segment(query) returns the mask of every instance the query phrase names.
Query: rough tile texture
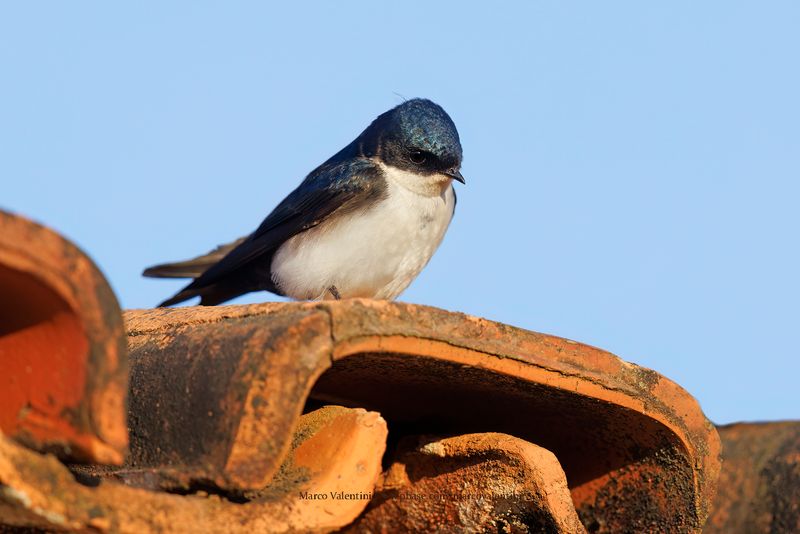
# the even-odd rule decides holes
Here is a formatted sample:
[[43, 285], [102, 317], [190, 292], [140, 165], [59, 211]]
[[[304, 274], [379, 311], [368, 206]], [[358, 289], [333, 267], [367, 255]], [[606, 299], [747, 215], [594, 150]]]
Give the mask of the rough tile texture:
[[[695, 400], [678, 386], [654, 372], [624, 362], [606, 352], [585, 345], [468, 316], [420, 306], [363, 300], [339, 302], [276, 304], [195, 309], [131, 311], [126, 314], [131, 336], [134, 368], [140, 346], [157, 346], [164, 354], [185, 353], [185, 342], [165, 332], [197, 327], [196, 337], [217, 338], [259, 321], [266, 326], [286, 313], [323, 313], [327, 319], [330, 353], [333, 365], [320, 375], [310, 393], [312, 401], [365, 407], [382, 413], [396, 434], [429, 432], [455, 434], [482, 432], [504, 432], [553, 451], [563, 467], [578, 514], [591, 531], [612, 532], [629, 529], [698, 530], [707, 515], [719, 466], [719, 441], [713, 426], [705, 419]], [[141, 433], [132, 417], [132, 434]], [[204, 329], [216, 334], [203, 337]]]
[[626, 363], [607, 352], [586, 345], [469, 316], [420, 306], [357, 300], [326, 305], [332, 316], [335, 364], [321, 376], [311, 393], [312, 397], [375, 409], [388, 419], [391, 430], [406, 425], [417, 434], [420, 428], [436, 433], [503, 432], [542, 446], [555, 454], [564, 469], [578, 513], [589, 529], [597, 532], [699, 530], [707, 516], [719, 468], [719, 438], [693, 398], [677, 385], [653, 371]]
[[429, 437], [410, 438], [405, 440], [391, 465], [377, 485], [374, 498], [366, 512], [349, 528], [347, 532], [433, 532], [445, 525], [452, 532], [518, 532], [568, 534], [585, 532], [572, 503], [565, 475], [556, 457], [545, 449], [506, 434], [484, 433], [437, 439]]
[[125, 337], [118, 303], [105, 279], [90, 259], [71, 243], [52, 231], [21, 217], [0, 211], [0, 430], [32, 448], [54, 452], [65, 459], [106, 463], [121, 463], [127, 444], [124, 406], [128, 380]]
[[[720, 464], [720, 438], [689, 393], [657, 373], [626, 363], [601, 349], [460, 314], [421, 306], [365, 300], [129, 311], [125, 314], [131, 357], [130, 419], [131, 453], [123, 468], [66, 467], [5, 439], [0, 442], [0, 519], [11, 524], [128, 532], [229, 531], [333, 530], [353, 521], [371, 496], [370, 478], [377, 473], [388, 421], [390, 451], [398, 450], [394, 466], [405, 453], [455, 495], [471, 482], [448, 472], [447, 464], [476, 478], [506, 475], [505, 484], [536, 497], [530, 506], [509, 507], [498, 496], [442, 510], [440, 529], [447, 532], [451, 513], [459, 513], [460, 525], [495, 525], [503, 531], [546, 525], [564, 532], [577, 528], [576, 515], [589, 532], [699, 531], [709, 511]], [[373, 531], [388, 531], [398, 518], [379, 510], [402, 509], [383, 499], [363, 518]], [[407, 447], [409, 435], [451, 436], [437, 441], [447, 452], [442, 456]], [[342, 499], [301, 496], [303, 482], [317, 481], [320, 488], [341, 488]], [[312, 411], [327, 404], [366, 409], [355, 412]], [[383, 480], [391, 480], [399, 468], [390, 467]], [[512, 464], [518, 467], [519, 478], [511, 481]], [[435, 519], [416, 518], [433, 526]], [[314, 422], [336, 420], [334, 426]]]
[[[273, 485], [248, 496], [246, 502], [237, 503], [206, 492], [184, 495], [148, 491], [105, 480], [96, 480], [91, 487], [77, 483], [68, 469], [52, 457], [42, 456], [0, 436], [0, 517], [4, 524], [70, 532], [115, 532], [136, 534], [218, 532], [250, 534], [254, 532], [328, 532], [342, 527], [353, 521], [368, 503], [367, 499], [336, 498], [337, 494], [369, 495], [380, 472], [387, 431], [385, 422], [377, 413], [338, 407], [328, 407], [300, 418], [293, 444]], [[332, 495], [327, 499], [308, 498], [309, 494]]]
[[[202, 314], [194, 314], [191, 322], [174, 321], [174, 316], [185, 312], [154, 311], [135, 314], [127, 313], [131, 370], [129, 419], [131, 432], [131, 454], [126, 463], [128, 477], [145, 475], [162, 489], [187, 490], [197, 484], [211, 484], [227, 490], [261, 489], [268, 483], [289, 448], [292, 432], [313, 383], [330, 364], [331, 341], [328, 315], [318, 309], [296, 308], [276, 308], [267, 320], [247, 317], [203, 323], [193, 322]], [[165, 314], [169, 321], [154, 320]]]
[[711, 516], [704, 531], [709, 534], [758, 534], [762, 533], [787, 534], [800, 532], [800, 422], [777, 422], [773, 423], [735, 424], [719, 427], [719, 433], [722, 439], [724, 460], [717, 494]]

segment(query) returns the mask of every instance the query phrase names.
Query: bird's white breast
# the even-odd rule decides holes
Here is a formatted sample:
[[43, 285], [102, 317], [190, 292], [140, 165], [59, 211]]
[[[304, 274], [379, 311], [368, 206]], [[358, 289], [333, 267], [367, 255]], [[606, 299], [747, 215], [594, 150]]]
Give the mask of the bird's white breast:
[[291, 238], [276, 251], [271, 268], [273, 280], [283, 293], [295, 299], [319, 299], [334, 298], [330, 288], [334, 286], [342, 298], [359, 297], [394, 299], [406, 288], [428, 262], [442, 240], [452, 217], [455, 204], [455, 197], [449, 176], [437, 175], [425, 178], [388, 166], [382, 166], [387, 183], [387, 195], [378, 204], [367, 209], [333, 219]]

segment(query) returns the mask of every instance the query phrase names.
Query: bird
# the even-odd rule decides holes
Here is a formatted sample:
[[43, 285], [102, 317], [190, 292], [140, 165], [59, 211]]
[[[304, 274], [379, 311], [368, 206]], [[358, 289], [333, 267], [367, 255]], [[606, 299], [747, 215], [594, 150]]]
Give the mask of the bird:
[[416, 98], [405, 101], [380, 115], [354, 140], [307, 175], [300, 185], [273, 209], [253, 233], [190, 260], [153, 266], [144, 270], [143, 276], [161, 278], [194, 278], [191, 282], [159, 306], [171, 306], [199, 296], [201, 305], [217, 305], [249, 292], [266, 291], [297, 300], [335, 300], [358, 297], [393, 300], [403, 292], [427, 264], [440, 244], [450, 224], [457, 202], [453, 182], [466, 183], [461, 171], [462, 147], [455, 124], [442, 107], [428, 99]]

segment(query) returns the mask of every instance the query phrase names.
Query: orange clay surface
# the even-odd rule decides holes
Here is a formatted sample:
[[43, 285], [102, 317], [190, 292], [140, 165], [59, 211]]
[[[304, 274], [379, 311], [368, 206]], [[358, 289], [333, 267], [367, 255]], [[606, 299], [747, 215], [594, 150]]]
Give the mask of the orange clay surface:
[[74, 246], [50, 230], [20, 217], [0, 211], [0, 430], [35, 448], [56, 452], [65, 458], [106, 463], [120, 463], [126, 450], [127, 440], [124, 405], [127, 386], [126, 353], [121, 314], [116, 299], [101, 274], [90, 260]]

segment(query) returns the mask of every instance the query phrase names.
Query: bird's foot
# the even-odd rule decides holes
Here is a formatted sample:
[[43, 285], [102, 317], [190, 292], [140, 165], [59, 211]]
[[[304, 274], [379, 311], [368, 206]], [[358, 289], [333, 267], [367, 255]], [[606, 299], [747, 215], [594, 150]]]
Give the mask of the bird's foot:
[[328, 290], [335, 300], [341, 300], [341, 296], [339, 292], [335, 286], [329, 286]]

